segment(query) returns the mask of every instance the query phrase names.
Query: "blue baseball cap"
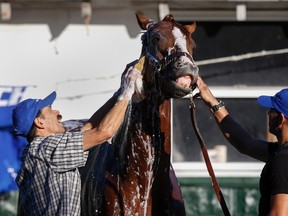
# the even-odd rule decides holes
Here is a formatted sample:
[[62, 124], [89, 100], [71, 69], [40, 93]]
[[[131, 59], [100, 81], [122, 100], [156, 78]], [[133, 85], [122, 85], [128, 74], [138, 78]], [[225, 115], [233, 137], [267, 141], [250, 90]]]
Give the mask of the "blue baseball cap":
[[283, 114], [284, 114], [285, 118], [287, 118], [288, 120], [288, 88], [284, 89], [283, 89], [277, 93], [273, 96], [260, 96], [258, 99], [258, 104], [264, 107], [269, 108], [273, 108], [277, 110], [279, 112]]
[[12, 118], [13, 122], [14, 131], [16, 135], [27, 136], [29, 132], [32, 127], [34, 120], [36, 117], [39, 111], [45, 107], [48, 106], [52, 105], [52, 104], [56, 98], [56, 93], [54, 90], [52, 93], [42, 100], [43, 99], [27, 99], [19, 103], [13, 110]]

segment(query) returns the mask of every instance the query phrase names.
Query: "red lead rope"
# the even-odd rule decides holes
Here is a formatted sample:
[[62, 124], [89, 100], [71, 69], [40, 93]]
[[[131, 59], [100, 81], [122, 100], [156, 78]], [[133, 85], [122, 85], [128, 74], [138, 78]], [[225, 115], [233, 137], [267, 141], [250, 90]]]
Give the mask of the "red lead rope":
[[[230, 216], [230, 213], [225, 201], [224, 197], [218, 184], [214, 173], [207, 150], [206, 146], [200, 133], [199, 129], [197, 125], [195, 111], [195, 104], [193, 100], [193, 98], [192, 96], [190, 102], [190, 107], [191, 121], [197, 137], [201, 147], [202, 152], [206, 165], [208, 172], [211, 178], [213, 188], [214, 188], [216, 195], [221, 206], [223, 212], [225, 216]], [[196, 96], [195, 94], [194, 98]]]

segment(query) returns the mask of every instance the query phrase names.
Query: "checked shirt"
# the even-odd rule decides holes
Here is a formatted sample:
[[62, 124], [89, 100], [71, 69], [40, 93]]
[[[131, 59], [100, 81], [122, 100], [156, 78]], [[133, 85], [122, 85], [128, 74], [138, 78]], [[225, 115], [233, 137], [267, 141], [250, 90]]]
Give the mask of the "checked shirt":
[[81, 181], [78, 167], [84, 166], [88, 156], [88, 152], [83, 151], [83, 132], [65, 132], [67, 133], [53, 135], [46, 137], [37, 137], [29, 144], [23, 150], [21, 158], [22, 166], [20, 171], [17, 176], [16, 181], [19, 187], [19, 200], [25, 215], [46, 216], [54, 216], [58, 215], [65, 216], [80, 216], [80, 199]]

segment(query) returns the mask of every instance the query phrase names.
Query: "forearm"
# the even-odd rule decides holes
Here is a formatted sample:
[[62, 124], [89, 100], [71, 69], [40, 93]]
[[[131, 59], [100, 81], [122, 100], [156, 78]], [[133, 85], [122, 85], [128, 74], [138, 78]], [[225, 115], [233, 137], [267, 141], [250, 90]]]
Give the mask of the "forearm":
[[[213, 115], [221, 130], [226, 139], [241, 152], [243, 152], [243, 145], [245, 146], [246, 141], [245, 139], [250, 136], [238, 123], [231, 118], [225, 106], [221, 106], [223, 107], [218, 107], [218, 109], [213, 111]], [[201, 97], [204, 102], [208, 107], [210, 109], [218, 104], [219, 104], [219, 100], [216, 98], [214, 96], [204, 81], [200, 78], [199, 78], [197, 82]]]
[[106, 114], [110, 111], [117, 101], [121, 101], [123, 99], [127, 100], [125, 101], [131, 100], [133, 93], [134, 95], [135, 89], [135, 83], [137, 79], [142, 81], [141, 71], [134, 67], [136, 63], [137, 64], [138, 60], [136, 60], [127, 65], [122, 75], [121, 80], [121, 85], [120, 87], [114, 94], [100, 109], [96, 111], [83, 127], [80, 129], [83, 131], [90, 130], [98, 126], [103, 119]]
[[125, 114], [129, 101], [125, 100], [121, 100], [117, 102], [116, 102], [110, 110], [92, 130], [88, 130], [85, 132], [84, 139], [84, 144], [83, 149], [86, 150], [94, 146], [102, 143], [113, 137], [113, 136], [121, 125], [123, 121]]
[[270, 200], [271, 209], [268, 216], [287, 216], [288, 214], [288, 194], [283, 193], [281, 194], [272, 195]]
[[[262, 161], [266, 161], [269, 156], [268, 146], [268, 142], [261, 140], [257, 139], [249, 134], [245, 129], [230, 116], [225, 106], [223, 106], [213, 113], [214, 117], [226, 139], [240, 152]], [[213, 95], [208, 87], [203, 80], [199, 77], [197, 81], [197, 85], [201, 96], [205, 104], [210, 108], [218, 104], [219, 102]]]
[[131, 100], [132, 97], [135, 92], [135, 84], [138, 79], [143, 79], [140, 71], [132, 66], [125, 69], [127, 70], [122, 74], [121, 83], [121, 87], [113, 97], [107, 102], [92, 116], [88, 122], [82, 129], [82, 131], [85, 131], [84, 138], [84, 150], [88, 149], [96, 145], [100, 144], [109, 139], [113, 136], [119, 128], [123, 121], [126, 111], [128, 104]]
[[247, 154], [247, 150], [249, 147], [251, 142], [253, 142], [254, 138], [237, 122], [228, 114], [221, 120], [218, 124], [223, 134], [228, 141], [240, 152], [244, 154]]
[[126, 112], [129, 101], [124, 99], [121, 100], [116, 102], [115, 104], [110, 110], [107, 114], [95, 129], [96, 129], [96, 131], [108, 134], [108, 139], [110, 139], [116, 132], [122, 123]]
[[259, 139], [253, 136], [234, 119], [229, 114], [226, 108], [224, 107], [214, 113], [214, 116], [222, 133], [229, 143], [235, 147], [240, 153], [247, 155], [253, 158], [264, 162], [268, 159], [269, 155], [268, 150], [268, 142]]
[[93, 114], [87, 122], [81, 129], [83, 131], [89, 130], [96, 127], [96, 126], [100, 124], [100, 123], [108, 112], [111, 110], [117, 101], [118, 95], [118, 90], [104, 105]]

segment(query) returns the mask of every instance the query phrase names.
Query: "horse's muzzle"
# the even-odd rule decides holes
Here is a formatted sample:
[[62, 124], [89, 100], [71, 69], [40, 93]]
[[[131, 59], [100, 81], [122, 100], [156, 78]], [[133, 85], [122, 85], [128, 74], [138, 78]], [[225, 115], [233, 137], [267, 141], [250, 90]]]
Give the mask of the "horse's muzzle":
[[163, 78], [162, 83], [165, 90], [166, 94], [168, 97], [177, 98], [183, 97], [191, 93], [195, 86], [198, 76], [198, 71], [199, 71], [198, 67], [189, 60], [190, 61], [184, 61], [180, 57], [180, 59], [168, 65], [163, 75], [164, 75]]
[[[197, 65], [193, 62], [187, 61], [183, 62], [182, 60], [179, 60], [175, 62], [172, 69], [171, 78], [176, 80], [177, 83], [181, 86], [185, 88], [187, 88], [195, 84], [196, 83], [199, 71], [199, 69]], [[184, 84], [184, 85], [181, 84], [185, 83]]]

